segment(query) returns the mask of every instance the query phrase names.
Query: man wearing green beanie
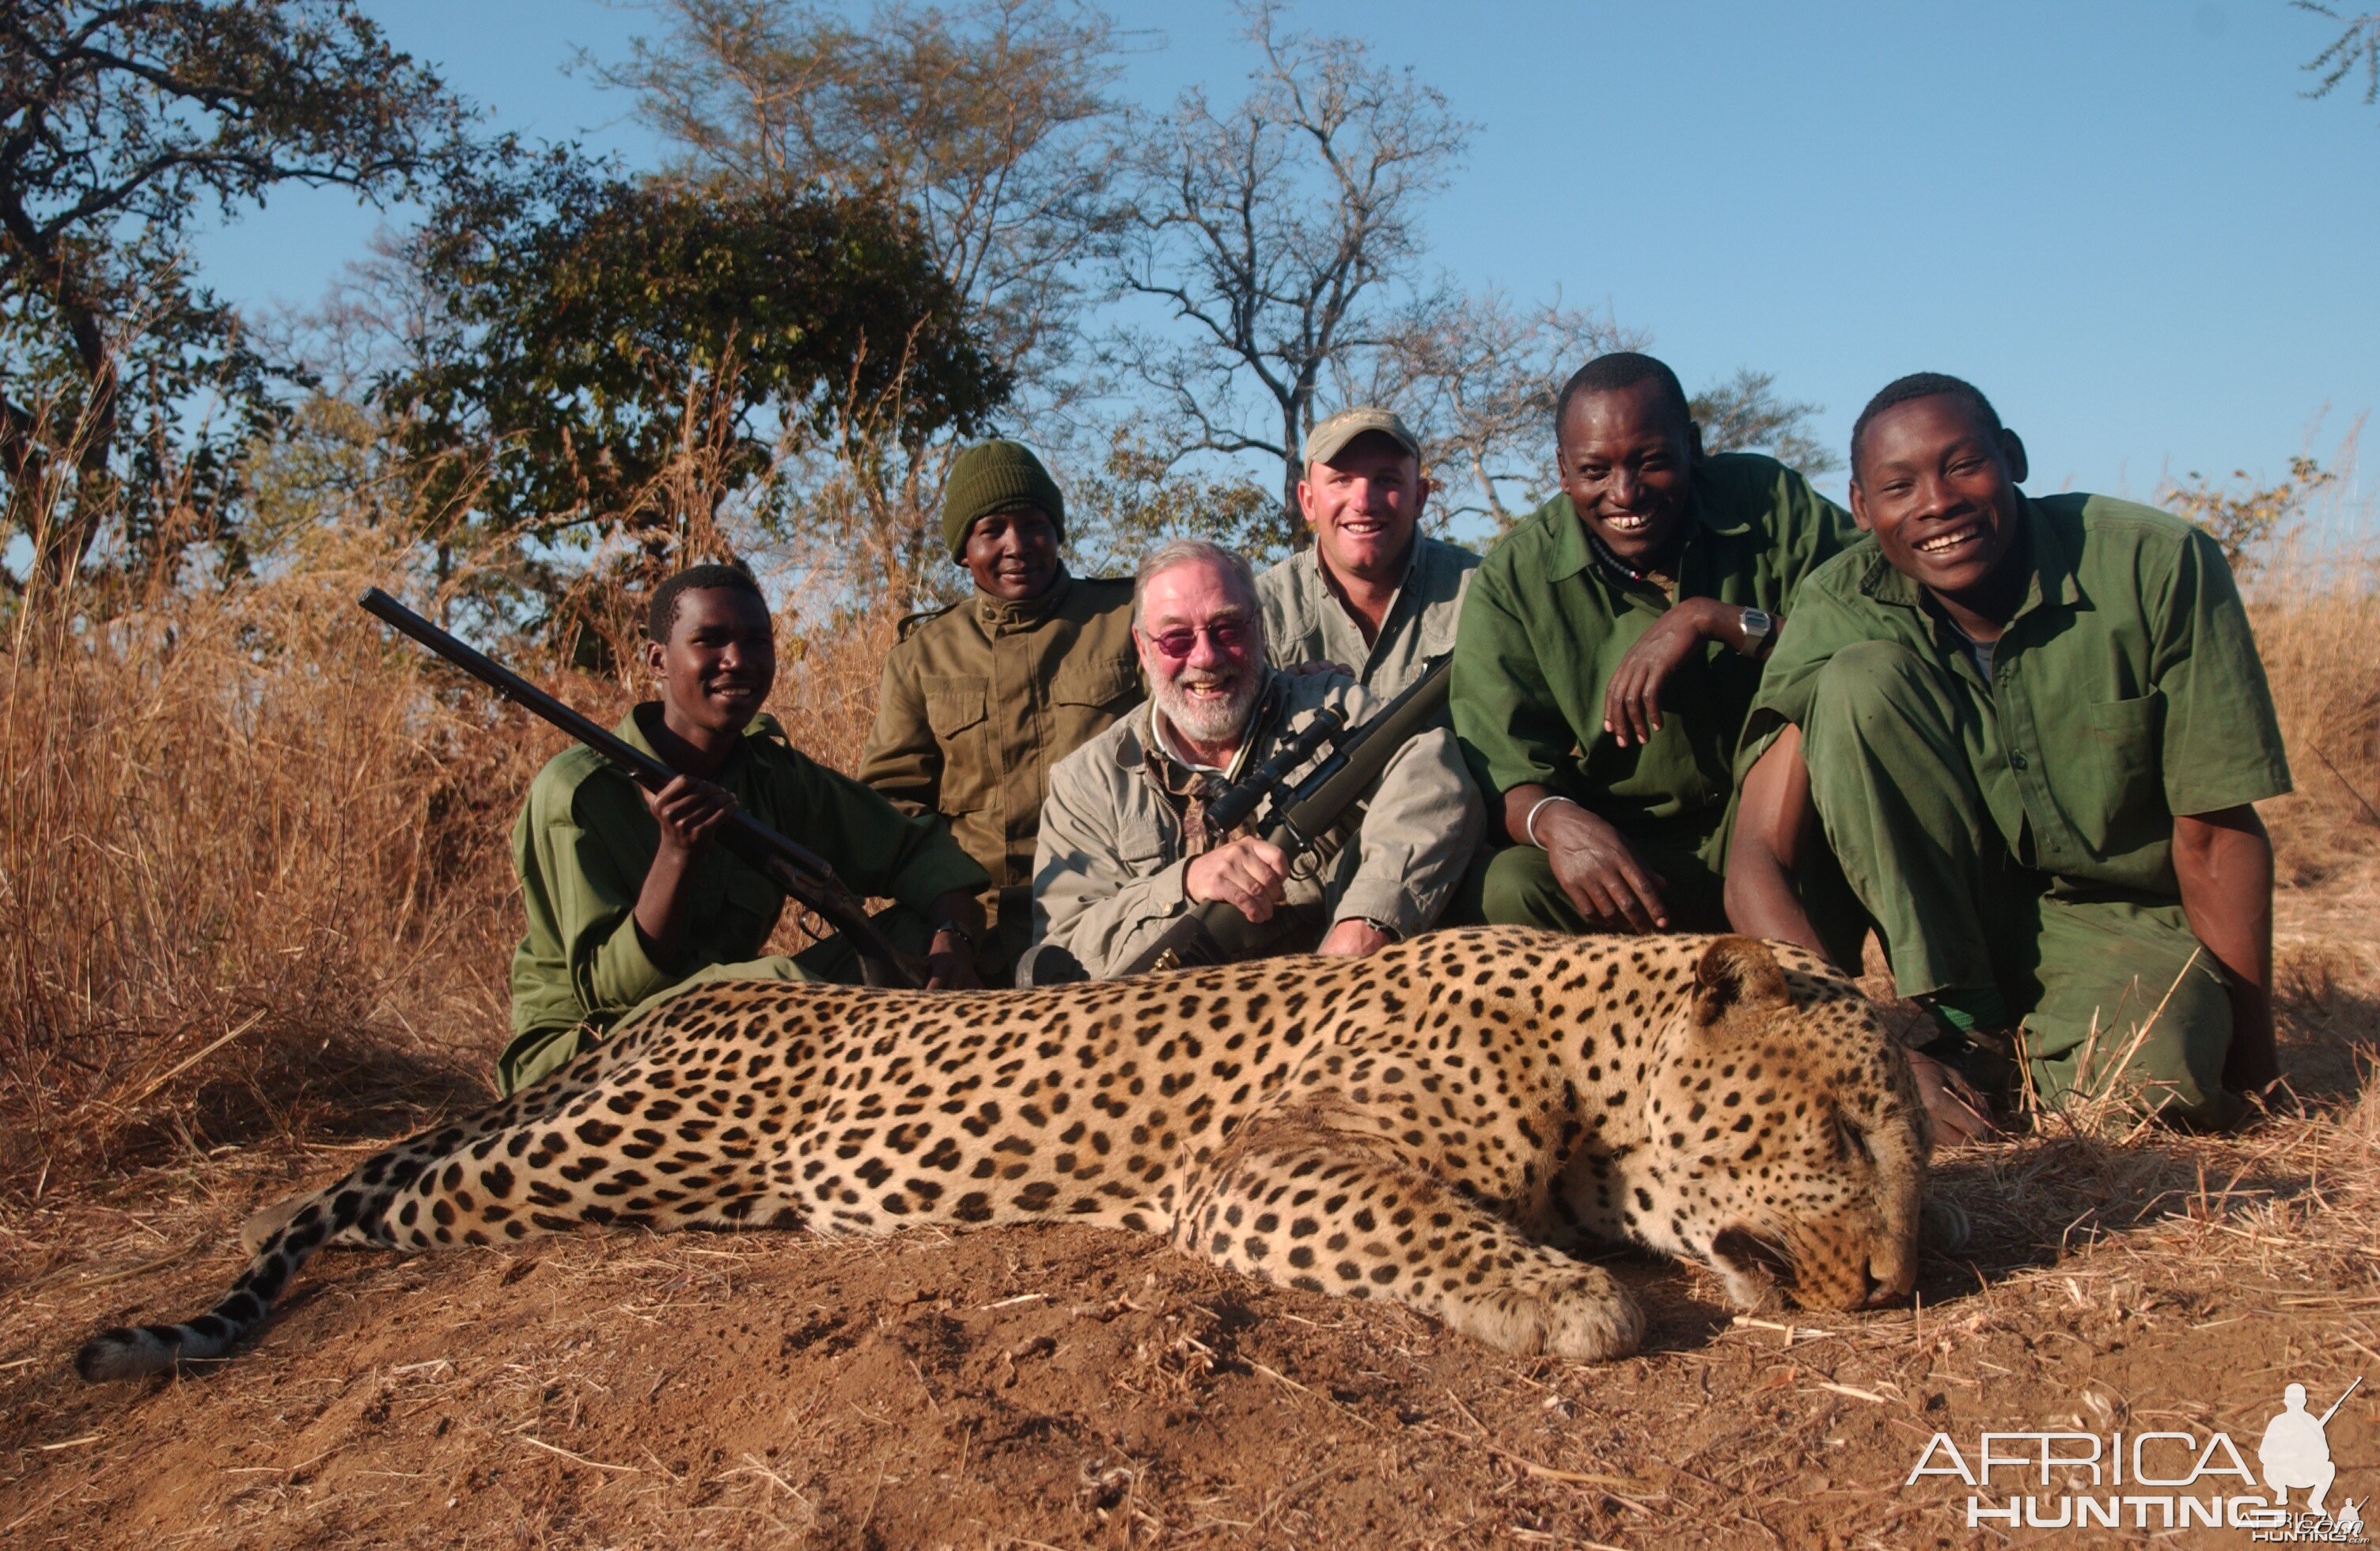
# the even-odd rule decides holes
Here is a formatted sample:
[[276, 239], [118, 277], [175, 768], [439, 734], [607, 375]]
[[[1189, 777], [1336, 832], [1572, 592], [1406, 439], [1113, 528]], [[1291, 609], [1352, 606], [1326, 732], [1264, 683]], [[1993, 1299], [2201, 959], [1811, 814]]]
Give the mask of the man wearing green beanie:
[[1030, 938], [1032, 867], [1049, 767], [1125, 715], [1144, 696], [1131, 632], [1131, 582], [1072, 577], [1059, 556], [1064, 519], [1062, 493], [1035, 454], [1016, 441], [992, 440], [968, 447], [954, 458], [944, 491], [942, 528], [952, 557], [973, 579], [972, 598], [906, 620], [883, 670], [877, 716], [862, 758], [858, 778], [907, 813], [942, 815], [959, 843], [992, 878], [982, 903], [990, 927], [978, 950], [978, 969], [988, 984], [1005, 984]]

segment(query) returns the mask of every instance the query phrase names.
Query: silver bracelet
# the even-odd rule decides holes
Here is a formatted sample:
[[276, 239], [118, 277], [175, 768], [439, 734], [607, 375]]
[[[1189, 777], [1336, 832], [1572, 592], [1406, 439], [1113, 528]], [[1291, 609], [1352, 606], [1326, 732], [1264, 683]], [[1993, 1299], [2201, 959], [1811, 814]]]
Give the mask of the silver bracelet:
[[1524, 837], [1530, 844], [1541, 850], [1546, 849], [1541, 842], [1537, 842], [1534, 834], [1534, 825], [1538, 815], [1547, 805], [1559, 802], [1572, 802], [1575, 806], [1574, 800], [1560, 794], [1549, 794], [1533, 805], [1524, 820]]

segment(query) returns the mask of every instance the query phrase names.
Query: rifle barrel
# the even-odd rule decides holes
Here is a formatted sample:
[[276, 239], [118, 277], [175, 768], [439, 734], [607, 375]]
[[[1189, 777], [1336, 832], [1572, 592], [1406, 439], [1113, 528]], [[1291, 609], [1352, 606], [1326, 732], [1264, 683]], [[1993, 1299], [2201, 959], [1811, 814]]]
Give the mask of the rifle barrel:
[[441, 628], [376, 587], [363, 592], [358, 604], [382, 621], [601, 755], [649, 791], [660, 792], [676, 773], [579, 711]]

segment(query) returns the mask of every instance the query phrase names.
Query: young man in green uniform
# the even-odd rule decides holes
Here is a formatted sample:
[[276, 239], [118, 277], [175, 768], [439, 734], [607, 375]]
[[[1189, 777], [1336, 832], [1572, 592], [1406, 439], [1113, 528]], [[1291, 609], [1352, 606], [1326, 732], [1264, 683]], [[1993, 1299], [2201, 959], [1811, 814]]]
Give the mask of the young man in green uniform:
[[945, 491], [942, 527], [953, 559], [969, 572], [976, 592], [967, 601], [908, 620], [883, 670], [877, 714], [857, 777], [908, 815], [945, 818], [956, 841], [993, 880], [982, 902], [993, 925], [978, 965], [987, 983], [1006, 985], [1031, 938], [1033, 859], [1050, 766], [1122, 718], [1143, 698], [1139, 665], [1131, 636], [1131, 582], [1071, 577], [1058, 554], [1063, 533], [1063, 496], [1038, 459], [1017, 442], [991, 441], [964, 450], [954, 461]]
[[749, 575], [731, 565], [698, 565], [667, 579], [651, 599], [644, 658], [661, 698], [634, 707], [615, 731], [680, 773], [661, 793], [649, 795], [590, 750], [576, 746], [551, 759], [533, 782], [512, 837], [528, 926], [512, 965], [514, 1037], [499, 1060], [499, 1087], [510, 1094], [565, 1064], [641, 1005], [698, 980], [722, 978], [841, 978], [856, 971], [848, 947], [830, 939], [796, 958], [759, 958], [785, 899], [772, 882], [712, 844], [728, 815], [738, 807], [819, 852], [855, 892], [897, 902], [878, 922], [897, 946], [926, 952], [930, 985], [971, 986], [984, 874], [935, 822], [906, 817], [868, 788], [822, 768], [792, 747], [761, 708], [774, 681], [775, 655], [769, 609]]
[[[1843, 555], [1804, 587], [1794, 626], [1773, 658], [1745, 733], [1746, 782], [1728, 873], [1729, 911], [1738, 929], [1843, 953], [1870, 918], [1882, 933], [1900, 994], [1928, 1001], [1945, 1027], [1932, 1051], [1978, 1079], [1996, 1066], [1967, 1036], [2018, 1040], [2031, 1085], [2045, 1102], [2115, 1088], [2177, 1120], [2221, 1125], [2277, 1074], [2269, 1002], [2272, 851], [2252, 805], [2291, 783], [2265, 680], [2228, 564], [2210, 538], [2170, 515], [2095, 495], [2024, 496], [2024, 447], [1970, 383], [1930, 372], [1891, 383], [1862, 413], [1852, 440], [1853, 513], [1875, 539]], [[1819, 851], [1829, 852], [1856, 903], [1796, 887]], [[1955, 1135], [1981, 1129], [1944, 1101], [1942, 1067], [1921, 1059], [1921, 1083]]]
[[1484, 854], [1466, 883], [1472, 911], [1488, 920], [1572, 931], [1724, 928], [1720, 848], [1733, 785], [1732, 758], [1766, 654], [1786, 623], [1802, 578], [1855, 538], [1850, 518], [1779, 462], [1753, 454], [1706, 454], [1677, 377], [1658, 359], [1624, 351], [1591, 360], [1561, 390], [1556, 419], [1562, 491], [1490, 551], [1471, 581], [1461, 616], [1451, 685], [1453, 722], [1474, 776], [1488, 798], [1488, 830], [1513, 843]]
[[1298, 502], [1314, 540], [1307, 549], [1281, 560], [1257, 577], [1269, 660], [1276, 668], [1294, 670], [1316, 664], [1337, 664], [1385, 702], [1420, 678], [1429, 664], [1452, 649], [1463, 588], [1479, 560], [1473, 552], [1419, 531], [1419, 521], [1431, 487], [1421, 471], [1419, 442], [1397, 415], [1382, 407], [1359, 406], [1341, 411], [1316, 426], [1305, 441]]

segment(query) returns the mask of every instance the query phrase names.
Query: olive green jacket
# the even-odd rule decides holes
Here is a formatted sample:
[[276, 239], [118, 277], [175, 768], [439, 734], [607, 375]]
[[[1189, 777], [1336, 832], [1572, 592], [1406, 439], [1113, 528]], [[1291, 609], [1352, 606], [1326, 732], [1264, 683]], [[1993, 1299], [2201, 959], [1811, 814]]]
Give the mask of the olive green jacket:
[[[1621, 747], [1601, 725], [1607, 684], [1624, 655], [1672, 602], [1657, 586], [1615, 576], [1597, 563], [1568, 496], [1557, 496], [1511, 531], [1486, 557], [1466, 591], [1449, 688], [1453, 724], [1474, 775], [1490, 797], [1532, 782], [1579, 802], [1625, 832], [1706, 853], [1715, 846], [1734, 790], [1732, 760], [1760, 678], [1761, 664], [1719, 642], [1707, 642], [1681, 667], [1664, 694], [1661, 726], [1643, 745]], [[1694, 472], [1685, 539], [1676, 564], [1678, 596], [1713, 598], [1783, 615], [1782, 641], [1794, 639], [1796, 595], [1804, 578], [1859, 536], [1849, 515], [1814, 491], [1801, 476], [1774, 459], [1748, 453], [1705, 457]]]
[[1453, 651], [1463, 592], [1480, 561], [1470, 550], [1416, 532], [1402, 584], [1375, 639], [1367, 645], [1356, 618], [1324, 576], [1318, 543], [1281, 560], [1257, 577], [1257, 588], [1265, 623], [1267, 660], [1277, 668], [1290, 668], [1312, 661], [1335, 661], [1350, 667], [1364, 688], [1387, 699], [1416, 682], [1431, 663]]
[[2215, 541], [2185, 521], [2160, 511], [2101, 496], [2071, 492], [2021, 502], [2030, 577], [2023, 600], [1994, 648], [1988, 683], [1952, 626], [1871, 539], [1841, 554], [1810, 578], [1767, 670], [1745, 731], [1740, 763], [1745, 770], [1785, 725], [1804, 722], [1823, 668], [1842, 647], [1864, 640], [1895, 641], [1942, 665], [1964, 703], [1959, 729], [1986, 806], [2012, 857], [2069, 885], [2179, 897], [2171, 856], [2173, 818], [2234, 807], [2290, 791], [2291, 780], [2266, 679], [2229, 569]]
[[[1184, 892], [1188, 860], [1182, 818], [1158, 787], [1149, 769], [1152, 705], [1145, 704], [1054, 767], [1039, 839], [1034, 893], [1034, 942], [1051, 941], [1068, 950], [1096, 979], [1120, 974], [1191, 907]], [[1450, 732], [1433, 728], [1413, 738], [1392, 756], [1366, 804], [1292, 868], [1283, 907], [1329, 922], [1361, 916], [1411, 937], [1434, 924], [1475, 851], [1484, 822], [1480, 799], [1464, 774]], [[1354, 727], [1385, 703], [1340, 674], [1274, 675], [1232, 778], [1260, 763], [1326, 704]], [[1315, 769], [1318, 758], [1288, 773], [1293, 784]]]
[[989, 875], [999, 897], [986, 900], [987, 914], [1020, 949], [1028, 927], [1035, 848], [1050, 767], [1127, 713], [1142, 697], [1141, 675], [1131, 635], [1132, 586], [1128, 581], [1075, 578], [1062, 574], [1048, 594], [1028, 602], [1007, 602], [982, 594], [912, 622], [884, 663], [874, 725], [861, 758], [857, 778], [908, 815], [945, 817], [958, 843]]
[[[555, 756], [534, 779], [513, 832], [513, 851], [528, 926], [511, 965], [515, 1036], [588, 1024], [603, 1028], [638, 1003], [709, 965], [750, 960], [762, 951], [785, 896], [759, 873], [714, 844], [695, 860], [689, 879], [682, 963], [668, 969], [652, 963], [634, 920], [635, 906], [659, 844], [659, 829], [637, 786], [592, 751], [578, 745]], [[982, 889], [984, 875], [936, 824], [905, 816], [867, 787], [820, 766], [790, 745], [772, 717], [757, 716], [715, 779], [753, 817], [819, 853], [857, 895], [888, 897], [918, 910], [950, 889]], [[623, 718], [615, 731], [633, 746], [654, 754], [638, 715], [658, 711], [651, 703]]]

